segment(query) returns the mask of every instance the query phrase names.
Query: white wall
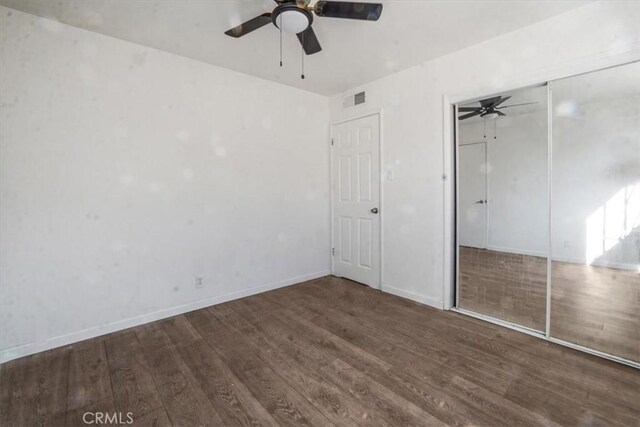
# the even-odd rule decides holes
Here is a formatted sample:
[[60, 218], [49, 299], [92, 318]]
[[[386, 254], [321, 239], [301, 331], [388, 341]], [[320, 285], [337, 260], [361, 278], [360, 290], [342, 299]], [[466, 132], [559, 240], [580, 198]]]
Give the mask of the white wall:
[[[383, 109], [383, 163], [385, 169], [395, 169], [395, 179], [383, 181], [384, 203], [382, 207], [384, 213], [383, 236], [384, 242], [383, 289], [440, 307], [450, 305], [451, 294], [443, 292], [450, 282], [450, 247], [445, 246], [450, 207], [449, 198], [450, 181], [443, 180], [443, 174], [449, 171], [450, 147], [445, 147], [444, 100], [460, 101], [538, 83], [604, 66], [640, 58], [640, 2], [597, 2], [539, 23], [400, 72], [331, 98], [331, 120], [335, 121], [378, 109]], [[365, 89], [368, 103], [351, 108], [342, 108], [342, 96]]]
[[[1, 246], [1, 347], [4, 360], [221, 301], [329, 273], [328, 98], [0, 7], [1, 47]], [[195, 276], [205, 277], [204, 288], [195, 289]]]
[[[553, 82], [553, 122], [552, 225], [552, 260], [638, 270], [640, 262], [640, 62]], [[546, 256], [548, 231], [547, 110], [543, 97], [530, 94], [531, 98], [541, 98], [542, 109], [522, 114], [511, 114], [486, 123], [486, 130], [482, 121], [461, 121], [459, 125], [459, 140], [461, 144], [483, 140], [487, 142], [487, 185], [488, 189], [487, 222], [487, 249], [516, 253]]]
[[[628, 96], [611, 99], [596, 99], [589, 102], [575, 102], [576, 97], [587, 88], [579, 80], [575, 82], [561, 81], [553, 85], [554, 112], [553, 123], [553, 152], [552, 259], [557, 260], [629, 269], [639, 271], [640, 265], [640, 92], [629, 90]], [[635, 75], [636, 87], [640, 87], [640, 62], [632, 65]], [[608, 78], [606, 71], [602, 78], [602, 86], [606, 87]]]
[[[487, 155], [487, 243], [487, 249], [506, 252], [543, 256], [547, 255], [548, 235], [548, 184], [547, 119], [546, 102], [542, 100], [542, 108], [522, 114], [512, 114], [506, 110], [508, 115], [492, 121], [487, 121], [486, 131]], [[459, 126], [459, 142], [485, 140], [483, 122], [466, 123], [462, 121]], [[535, 89], [546, 91], [546, 87]]]

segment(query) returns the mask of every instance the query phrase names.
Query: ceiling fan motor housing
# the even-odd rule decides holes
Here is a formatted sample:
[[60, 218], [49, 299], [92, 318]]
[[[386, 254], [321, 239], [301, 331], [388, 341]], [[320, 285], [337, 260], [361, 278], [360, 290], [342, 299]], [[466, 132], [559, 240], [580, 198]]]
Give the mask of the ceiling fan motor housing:
[[282, 21], [282, 31], [294, 33], [298, 34], [307, 29], [313, 23], [313, 15], [309, 10], [294, 3], [285, 3], [277, 6], [272, 12], [271, 17], [273, 24], [278, 28], [280, 28], [279, 21]]

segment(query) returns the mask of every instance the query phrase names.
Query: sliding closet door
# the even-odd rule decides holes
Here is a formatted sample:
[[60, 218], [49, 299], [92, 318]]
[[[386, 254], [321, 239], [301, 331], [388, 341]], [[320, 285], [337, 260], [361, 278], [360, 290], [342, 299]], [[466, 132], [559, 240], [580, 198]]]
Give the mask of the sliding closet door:
[[458, 270], [458, 308], [543, 332], [546, 324], [547, 257], [548, 247], [548, 163], [547, 90], [546, 85], [507, 92], [459, 105], [457, 162]]
[[553, 116], [552, 129], [551, 278], [551, 311], [550, 334], [555, 338], [636, 362], [640, 361], [640, 83], [640, 63], [634, 63], [552, 82], [551, 87]]

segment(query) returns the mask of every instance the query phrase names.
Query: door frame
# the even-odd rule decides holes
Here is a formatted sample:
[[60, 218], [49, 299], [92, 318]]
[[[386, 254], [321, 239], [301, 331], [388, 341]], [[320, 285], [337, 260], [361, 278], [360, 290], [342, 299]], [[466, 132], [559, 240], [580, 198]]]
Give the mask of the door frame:
[[[470, 140], [463, 142], [458, 141], [459, 137], [456, 138], [457, 144], [455, 148], [456, 168], [456, 173], [455, 177], [456, 185], [456, 193], [455, 202], [457, 207], [459, 200], [459, 185], [457, 177], [457, 173], [459, 170], [458, 166], [460, 155], [460, 147], [464, 146], [480, 144], [484, 144], [484, 154], [485, 166], [488, 161], [488, 138]], [[489, 194], [489, 188], [488, 175], [485, 169], [484, 176], [485, 200], [484, 206], [485, 210], [483, 229], [484, 239], [484, 249], [488, 248], [489, 228], [489, 210], [488, 206]], [[460, 226], [458, 217], [457, 216], [456, 226], [456, 230], [459, 230]], [[458, 305], [456, 301], [456, 306]]]
[[384, 252], [383, 247], [383, 220], [384, 216], [383, 181], [382, 167], [383, 163], [383, 112], [381, 108], [366, 112], [336, 121], [330, 123], [329, 130], [329, 150], [330, 154], [329, 158], [330, 162], [329, 176], [330, 196], [330, 215], [329, 219], [330, 225], [330, 246], [329, 251], [331, 262], [331, 274], [333, 275], [335, 271], [335, 257], [333, 253], [333, 248], [335, 248], [334, 233], [334, 187], [333, 183], [334, 175], [334, 170], [333, 166], [334, 160], [334, 152], [332, 142], [333, 131], [335, 126], [352, 121], [372, 116], [378, 116], [379, 146], [379, 160], [378, 164], [379, 194], [379, 258], [378, 262], [379, 268], [378, 284], [372, 288], [381, 290], [383, 285], [383, 256]]

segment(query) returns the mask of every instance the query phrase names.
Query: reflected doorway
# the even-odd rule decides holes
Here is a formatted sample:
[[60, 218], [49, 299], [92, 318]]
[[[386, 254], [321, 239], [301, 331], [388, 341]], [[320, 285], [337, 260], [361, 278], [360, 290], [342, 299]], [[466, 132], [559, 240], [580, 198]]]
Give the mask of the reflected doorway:
[[546, 307], [548, 212], [547, 92], [546, 85], [504, 93], [459, 105], [457, 162], [458, 178], [458, 252], [459, 284], [458, 307], [541, 332], [545, 331]]

